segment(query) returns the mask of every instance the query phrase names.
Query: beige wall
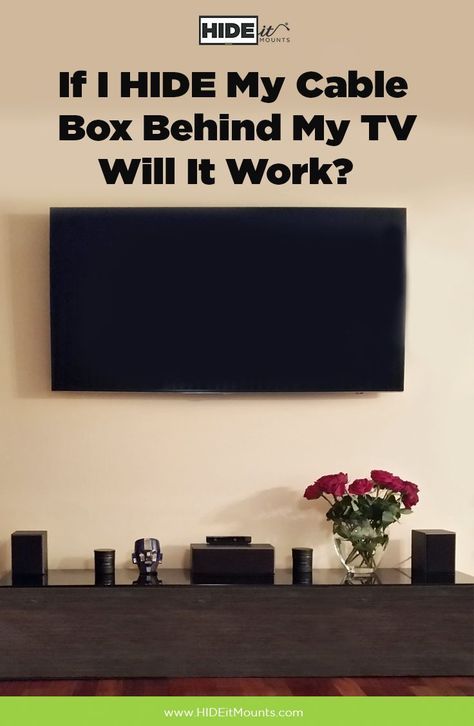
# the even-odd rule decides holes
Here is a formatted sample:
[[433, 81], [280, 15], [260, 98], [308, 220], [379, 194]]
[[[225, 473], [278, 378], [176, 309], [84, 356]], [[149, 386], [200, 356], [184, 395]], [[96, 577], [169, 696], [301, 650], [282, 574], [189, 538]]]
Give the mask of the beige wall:
[[[472, 14], [470, 2], [362, 2], [326, 3], [240, 2], [230, 5], [219, 2], [165, 4], [148, 0], [136, 4], [107, 0], [73, 4], [47, 0], [8, 5], [8, 33], [2, 44], [2, 100], [6, 102], [1, 120], [0, 321], [0, 459], [1, 465], [0, 547], [2, 566], [9, 561], [9, 533], [16, 529], [48, 529], [51, 566], [92, 566], [93, 547], [115, 546], [119, 564], [127, 563], [134, 538], [157, 535], [162, 541], [167, 566], [182, 565], [190, 541], [200, 541], [209, 533], [242, 533], [276, 544], [279, 565], [288, 564], [292, 545], [315, 546], [317, 566], [336, 564], [322, 506], [302, 500], [303, 487], [320, 474], [342, 470], [362, 477], [373, 467], [390, 469], [420, 484], [422, 499], [411, 519], [394, 526], [385, 564], [394, 565], [408, 557], [411, 527], [441, 527], [458, 532], [458, 568], [473, 571], [472, 528], [472, 361], [473, 165], [471, 56]], [[390, 394], [204, 397], [51, 393], [49, 389], [48, 312], [48, 207], [62, 206], [245, 205], [296, 205], [407, 206], [409, 236], [409, 294], [407, 330], [406, 392]], [[57, 139], [57, 116], [66, 113], [138, 118], [144, 113], [164, 113], [178, 118], [195, 112], [236, 114], [259, 118], [273, 112], [314, 114], [355, 119], [362, 113], [419, 114], [410, 140], [403, 144], [386, 137], [374, 145], [357, 125], [336, 151], [311, 141], [267, 144], [159, 143], [60, 143]], [[304, 100], [288, 87], [274, 105], [225, 99], [221, 81], [218, 100], [59, 100], [57, 96], [58, 71], [80, 69], [117, 73], [122, 70], [216, 70], [222, 82], [228, 69], [287, 76], [287, 86], [303, 71], [313, 69], [331, 75], [355, 68], [368, 73], [377, 67], [409, 79], [409, 96], [400, 100]], [[335, 159], [335, 152], [355, 162], [348, 186], [231, 186], [221, 162], [227, 156], [270, 154], [271, 159], [294, 162], [316, 155]], [[96, 157], [130, 155], [176, 155], [180, 164], [188, 156], [213, 156], [221, 172], [216, 187], [106, 186], [99, 172]], [[196, 37], [198, 13], [258, 12], [262, 23], [289, 22], [292, 43], [259, 47], [199, 47]]]

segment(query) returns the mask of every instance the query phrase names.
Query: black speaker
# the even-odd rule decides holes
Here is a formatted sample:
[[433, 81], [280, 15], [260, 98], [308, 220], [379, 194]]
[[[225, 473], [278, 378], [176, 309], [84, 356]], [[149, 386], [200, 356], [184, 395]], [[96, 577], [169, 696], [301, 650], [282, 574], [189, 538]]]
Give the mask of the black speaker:
[[274, 547], [269, 544], [248, 544], [240, 546], [233, 545], [225, 546], [201, 544], [191, 544], [191, 570], [193, 575], [246, 576], [274, 575]]
[[412, 576], [418, 579], [440, 576], [453, 576], [455, 571], [455, 533], [450, 531], [442, 530], [430, 530], [412, 530]]
[[12, 573], [14, 577], [23, 576], [42, 576], [47, 574], [48, 567], [47, 562], [47, 531], [17, 531], [11, 534], [12, 568]]

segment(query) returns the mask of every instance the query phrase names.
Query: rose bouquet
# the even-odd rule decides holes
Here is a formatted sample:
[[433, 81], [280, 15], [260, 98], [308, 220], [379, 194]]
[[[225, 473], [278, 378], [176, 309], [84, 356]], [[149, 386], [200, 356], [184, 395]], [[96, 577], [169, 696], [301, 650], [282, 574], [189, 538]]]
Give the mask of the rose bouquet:
[[322, 476], [306, 488], [304, 497], [309, 500], [324, 498], [330, 506], [325, 517], [333, 523], [334, 540], [337, 553], [346, 569], [353, 574], [370, 574], [374, 572], [387, 545], [389, 539], [386, 529], [393, 523], [398, 521], [402, 515], [411, 513], [412, 509], [418, 502], [418, 486], [389, 472], [381, 470], [372, 470], [370, 478], [356, 479], [348, 486], [348, 475], [343, 473]]

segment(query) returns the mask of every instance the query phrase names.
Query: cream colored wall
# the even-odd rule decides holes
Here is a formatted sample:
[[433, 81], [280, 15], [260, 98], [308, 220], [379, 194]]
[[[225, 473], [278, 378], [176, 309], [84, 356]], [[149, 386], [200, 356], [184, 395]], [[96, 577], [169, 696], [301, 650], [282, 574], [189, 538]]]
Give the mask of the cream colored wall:
[[[127, 564], [135, 537], [159, 536], [168, 566], [182, 565], [190, 541], [202, 541], [207, 533], [241, 533], [276, 544], [278, 564], [287, 566], [292, 545], [315, 546], [317, 566], [336, 565], [323, 506], [302, 500], [303, 488], [320, 474], [341, 470], [363, 477], [372, 467], [387, 468], [421, 484], [422, 499], [412, 518], [391, 528], [392, 540], [385, 563], [393, 566], [409, 556], [410, 528], [441, 527], [458, 532], [457, 568], [472, 571], [472, 420], [474, 408], [472, 370], [473, 157], [471, 59], [472, 12], [470, 2], [346, 2], [337, 4], [241, 1], [230, 6], [216, 0], [169, 4], [146, 0], [137, 4], [107, 0], [76, 4], [46, 0], [8, 5], [8, 30], [2, 46], [1, 192], [0, 251], [0, 413], [1, 480], [0, 531], [2, 565], [9, 563], [9, 533], [16, 529], [48, 529], [51, 567], [92, 566], [93, 547], [115, 546], [119, 564]], [[409, 253], [406, 392], [378, 395], [250, 395], [221, 397], [160, 395], [63, 394], [49, 392], [48, 307], [48, 210], [49, 206], [103, 206], [204, 205], [295, 205], [404, 206], [408, 207]], [[263, 117], [271, 113], [325, 113], [336, 118], [356, 118], [363, 113], [419, 114], [409, 142], [398, 143], [388, 137], [372, 144], [355, 125], [343, 145], [334, 150], [311, 141], [251, 144], [229, 143], [66, 143], [57, 141], [57, 118], [60, 113], [81, 113], [88, 117], [140, 117], [144, 112], [183, 117], [195, 112]], [[310, 101], [286, 87], [277, 104], [225, 99], [223, 79], [228, 70], [287, 76], [287, 85], [306, 69], [341, 75], [350, 67], [366, 73], [378, 68], [407, 77], [410, 94], [404, 99]], [[59, 70], [108, 70], [113, 77], [123, 70], [217, 70], [219, 99], [66, 100], [57, 98]], [[348, 186], [232, 186], [222, 168], [225, 156], [268, 155], [273, 160], [296, 162], [313, 155], [335, 159], [335, 152], [355, 162]], [[179, 165], [188, 156], [213, 157], [221, 171], [216, 187], [105, 186], [98, 168], [97, 156], [177, 155]], [[259, 47], [199, 47], [196, 36], [198, 13], [259, 13], [261, 23], [289, 22], [292, 43]]]

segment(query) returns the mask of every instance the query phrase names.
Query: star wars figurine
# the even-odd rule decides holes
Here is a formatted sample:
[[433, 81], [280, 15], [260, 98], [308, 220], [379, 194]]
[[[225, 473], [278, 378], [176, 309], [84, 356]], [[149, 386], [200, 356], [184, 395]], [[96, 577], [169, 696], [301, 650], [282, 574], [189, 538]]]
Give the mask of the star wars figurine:
[[157, 567], [162, 561], [162, 554], [160, 550], [160, 543], [158, 539], [154, 538], [144, 538], [135, 541], [135, 547], [132, 556], [132, 562], [139, 568], [139, 577], [135, 584], [158, 584], [157, 571]]

